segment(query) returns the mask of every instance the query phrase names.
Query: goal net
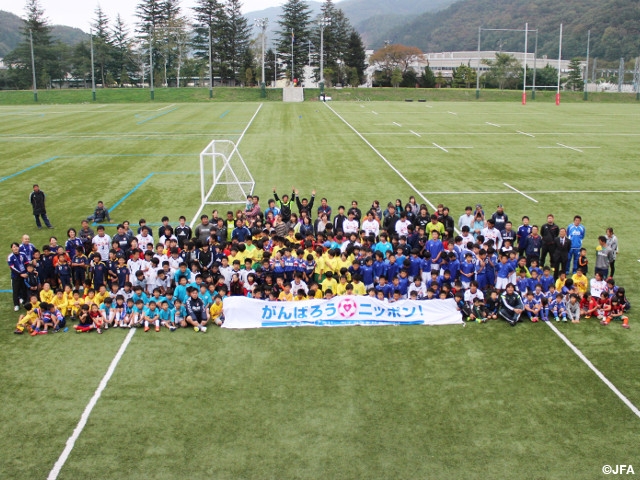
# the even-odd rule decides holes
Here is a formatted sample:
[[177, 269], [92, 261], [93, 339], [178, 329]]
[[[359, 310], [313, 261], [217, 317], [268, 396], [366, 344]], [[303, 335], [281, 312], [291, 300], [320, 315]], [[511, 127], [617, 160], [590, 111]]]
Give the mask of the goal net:
[[246, 203], [246, 197], [253, 194], [255, 182], [246, 164], [235, 143], [229, 140], [213, 140], [200, 154], [201, 199], [202, 203], [201, 209], [206, 205], [221, 205], [242, 204]]

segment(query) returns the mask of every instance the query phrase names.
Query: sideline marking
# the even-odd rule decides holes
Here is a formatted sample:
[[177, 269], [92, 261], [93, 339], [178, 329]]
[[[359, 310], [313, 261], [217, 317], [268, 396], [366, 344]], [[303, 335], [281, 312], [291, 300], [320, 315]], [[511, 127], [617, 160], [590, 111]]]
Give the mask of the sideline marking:
[[0, 183], [1, 183], [14, 177], [38, 167], [53, 161], [60, 157], [54, 156], [43, 161], [35, 164], [22, 170], [4, 177], [0, 177]]
[[374, 111], [371, 112], [375, 115], [378, 115], [378, 113]]
[[499, 128], [501, 128], [501, 125], [496, 124], [488, 122], [484, 122], [488, 125], [493, 126]]
[[576, 151], [580, 153], [583, 153], [583, 150], [577, 149], [579, 148], [572, 147], [559, 143], [556, 144], [562, 147]]
[[435, 143], [432, 143], [433, 145], [439, 149], [440, 149], [446, 153], [449, 153], [448, 150], [443, 147], [442, 147]]
[[520, 134], [533, 138], [535, 138], [535, 136], [531, 134], [526, 133], [518, 130], [515, 131], [519, 134]]
[[[164, 111], [162, 111], [162, 112], [145, 119], [137, 122], [137, 125], [141, 125], [160, 117], [170, 113], [178, 109], [178, 107], [176, 107], [170, 110]], [[139, 115], [133, 115], [138, 118], [139, 118]]]
[[410, 132], [418, 137], [421, 137], [421, 135], [412, 130], [410, 130]]
[[[238, 149], [240, 144], [249, 128], [250, 128], [254, 120], [257, 116], [263, 106], [263, 103], [261, 103], [239, 137], [236, 143], [236, 149]], [[203, 203], [198, 209], [189, 225], [192, 228], [194, 228], [195, 223], [207, 203]], [[326, 102], [325, 103], [326, 106]]]
[[504, 183], [502, 184], [523, 196], [527, 198], [536, 203], [540, 203], [537, 200], [529, 196], [510, 185], [506, 183]]
[[447, 113], [451, 114], [452, 115], [457, 116], [457, 113], [449, 111]]
[[587, 357], [562, 333], [550, 322], [543, 322], [560, 338], [600, 379], [608, 387], [612, 390], [615, 394], [636, 416], [640, 418], [640, 410], [623, 394], [618, 389], [601, 371], [597, 369]]
[[74, 447], [75, 443], [79, 437], [83, 430], [93, 409], [97, 403], [102, 393], [106, 387], [137, 329], [131, 329], [126, 337], [104, 376], [101, 381], [93, 396], [85, 408], [77, 425], [72, 434], [68, 439], [65, 447], [63, 451], [47, 477], [48, 480], [56, 480]]
[[402, 127], [402, 125], [396, 122], [393, 122], [393, 124], [399, 127]]
[[410, 181], [381, 154], [366, 138], [351, 125], [338, 113], [330, 106], [325, 102], [324, 105], [328, 108], [341, 120], [383, 160], [402, 180], [434, 210], [436, 210], [435, 205], [428, 200]]

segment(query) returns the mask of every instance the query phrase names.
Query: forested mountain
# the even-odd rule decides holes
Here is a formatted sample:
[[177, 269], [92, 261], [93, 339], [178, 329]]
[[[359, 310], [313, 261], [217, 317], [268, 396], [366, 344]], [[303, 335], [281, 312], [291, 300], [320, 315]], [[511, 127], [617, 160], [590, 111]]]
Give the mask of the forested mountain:
[[[565, 0], [561, 2], [554, 0], [462, 0], [439, 12], [422, 14], [411, 21], [380, 32], [374, 37], [369, 39], [370, 43], [379, 43], [384, 40], [418, 47], [423, 50], [433, 52], [463, 50], [476, 50], [478, 40], [478, 27], [523, 29], [527, 21], [530, 29], [539, 29], [538, 50], [540, 55], [557, 56], [560, 23], [564, 23], [563, 42], [563, 58], [586, 55], [587, 31], [591, 29], [591, 56], [613, 61], [623, 57], [627, 59], [640, 55], [640, 3], [636, 0]], [[492, 32], [484, 32], [482, 38], [482, 50], [499, 50], [501, 45], [505, 51], [521, 51], [524, 47], [524, 35]], [[528, 47], [533, 51], [532, 36]]]
[[[7, 53], [16, 48], [19, 43], [23, 40], [21, 29], [24, 25], [22, 19], [18, 16], [12, 13], [0, 10], [0, 57], [4, 57]], [[72, 46], [88, 38], [88, 35], [81, 30], [77, 28], [59, 25], [53, 25], [51, 35], [52, 39], [61, 41], [61, 42]]]

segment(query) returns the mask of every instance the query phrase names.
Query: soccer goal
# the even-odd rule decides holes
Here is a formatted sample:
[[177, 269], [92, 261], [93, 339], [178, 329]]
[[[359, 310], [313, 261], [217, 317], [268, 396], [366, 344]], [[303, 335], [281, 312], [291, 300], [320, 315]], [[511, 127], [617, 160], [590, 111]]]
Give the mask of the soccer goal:
[[229, 140], [214, 140], [200, 153], [201, 201], [201, 210], [206, 205], [219, 205], [242, 204], [246, 203], [246, 197], [253, 194], [255, 182], [246, 164], [235, 143]]

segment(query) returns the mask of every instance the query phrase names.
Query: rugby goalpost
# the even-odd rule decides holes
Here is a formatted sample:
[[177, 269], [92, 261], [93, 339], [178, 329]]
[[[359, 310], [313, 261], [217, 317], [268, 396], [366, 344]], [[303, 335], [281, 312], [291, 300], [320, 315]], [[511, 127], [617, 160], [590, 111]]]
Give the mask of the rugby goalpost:
[[247, 195], [252, 195], [255, 187], [255, 181], [235, 143], [229, 140], [212, 140], [200, 154], [201, 211], [207, 205], [222, 205], [245, 204]]

